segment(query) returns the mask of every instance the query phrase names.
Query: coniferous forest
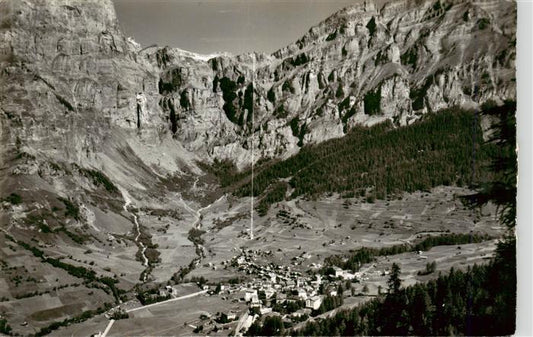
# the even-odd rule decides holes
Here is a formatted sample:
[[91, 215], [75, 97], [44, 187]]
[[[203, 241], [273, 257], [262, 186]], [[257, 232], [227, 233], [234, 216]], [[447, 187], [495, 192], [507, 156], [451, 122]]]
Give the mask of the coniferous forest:
[[465, 272], [452, 270], [446, 275], [440, 275], [436, 280], [432, 280], [425, 284], [418, 284], [404, 289], [393, 279], [399, 272], [391, 274], [388, 294], [348, 311], [340, 311], [333, 317], [309, 323], [302, 329], [287, 331], [288, 335], [316, 336], [337, 335], [347, 336], [362, 335], [393, 335], [397, 336], [416, 335], [424, 336], [445, 335], [506, 335], [514, 333], [515, 303], [514, 289], [515, 279], [513, 271], [508, 269], [510, 262], [497, 260], [487, 266], [475, 266]]
[[[299, 153], [283, 161], [265, 161], [256, 165], [253, 188], [253, 196], [259, 197], [258, 210], [260, 215], [266, 214], [270, 205], [283, 199], [301, 196], [313, 198], [329, 192], [338, 192], [344, 197], [364, 197], [369, 201], [399, 196], [403, 192], [426, 191], [438, 185], [477, 186], [492, 180], [493, 172], [484, 169], [496, 149], [495, 144], [484, 142], [480, 125], [481, 113], [457, 108], [453, 108], [424, 116], [422, 120], [405, 127], [397, 128], [389, 121], [370, 127], [355, 127], [344, 137], [313, 145], [303, 147]], [[216, 162], [210, 169], [219, 179], [222, 186], [232, 190], [238, 196], [244, 197], [252, 195], [251, 170], [239, 172], [229, 162]], [[510, 102], [506, 106], [515, 104]]]
[[[520, 1], [484, 0], [173, 0], [0, 0], [0, 309], [0, 336], [339, 336], [512, 335], [515, 329], [516, 290], [515, 235], [517, 168], [515, 109], [524, 76], [515, 76], [521, 53]], [[519, 314], [518, 329], [530, 328]], [[528, 300], [520, 291], [520, 309]]]

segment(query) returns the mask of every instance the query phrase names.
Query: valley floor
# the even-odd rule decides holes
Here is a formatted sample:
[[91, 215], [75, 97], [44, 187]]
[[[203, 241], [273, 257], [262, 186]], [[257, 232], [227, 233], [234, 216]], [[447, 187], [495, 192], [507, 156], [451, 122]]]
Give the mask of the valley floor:
[[[377, 257], [374, 262], [362, 265], [351, 285], [352, 290], [345, 289], [343, 307], [350, 307], [374, 297], [380, 290], [385, 291], [391, 263], [398, 263], [402, 271], [401, 277], [405, 286], [435, 278], [439, 272], [446, 273], [450, 268], [463, 269], [474, 264], [485, 264], [493, 255], [497, 238], [504, 232], [495, 216], [495, 208], [489, 205], [479, 212], [464, 207], [458, 197], [470, 193], [463, 188], [440, 187], [428, 192], [420, 192], [404, 195], [402, 199], [380, 200], [370, 203], [360, 199], [343, 199], [335, 195], [316, 200], [296, 199], [275, 204], [265, 217], [254, 217], [254, 239], [250, 241], [250, 199], [237, 199], [226, 196], [217, 199], [211, 204], [201, 205], [182, 200], [180, 195], [164, 205], [170, 205], [171, 209], [156, 209], [154, 202], [133, 201], [141, 228], [151, 235], [151, 240], [160, 255], [147, 277], [147, 284], [165, 294], [165, 285], [178, 270], [190, 267], [183, 275], [186, 282], [205, 279], [208, 293], [131, 312], [128, 319], [115, 321], [107, 335], [192, 335], [202, 325], [202, 334], [227, 335], [237, 327], [238, 322], [221, 323], [214, 320], [222, 313], [234, 312], [241, 319], [253, 304], [244, 300], [245, 293], [253, 288], [274, 290], [279, 299], [283, 290], [296, 289], [301, 282], [306, 287], [309, 297], [318, 295], [318, 285], [313, 282], [324, 265], [324, 259], [331, 255], [347, 254], [362, 247], [378, 248], [417, 242], [428, 236], [437, 236], [449, 233], [486, 234], [495, 239], [478, 243], [434, 247], [425, 252], [413, 252]], [[0, 310], [20, 313], [8, 321], [21, 334], [32, 334], [42, 324], [61, 317], [70, 302], [59, 292], [0, 303]], [[109, 267], [115, 274], [122, 275], [120, 285], [125, 285], [128, 279], [134, 284], [134, 274], [126, 274], [128, 264], [121, 263], [132, 256], [125, 252], [105, 258], [95, 258], [100, 250], [96, 244], [91, 254], [85, 254], [86, 259], [93, 259], [99, 268]], [[93, 318], [52, 331], [52, 335], [61, 336], [103, 332], [110, 321], [102, 315], [97, 315]], [[173, 298], [202, 290], [196, 284], [173, 285]], [[142, 305], [130, 295], [122, 306], [126, 311]], [[86, 309], [93, 305], [100, 290], [94, 289], [92, 296], [85, 295]], [[328, 289], [345, 283], [326, 277], [322, 280]], [[426, 275], [419, 275], [431, 261], [436, 263], [436, 270]], [[279, 266], [274, 281], [267, 272], [271, 266]], [[142, 260], [136, 260], [137, 282], [142, 269]], [[193, 227], [200, 231], [198, 239], [191, 239], [190, 232]], [[41, 318], [47, 311], [55, 312], [52, 318]], [[214, 291], [219, 283], [225, 287], [219, 294]], [[15, 254], [6, 246], [2, 254]], [[36, 306], [40, 298], [46, 305], [41, 308]], [[69, 279], [68, 273], [60, 278], [64, 282]], [[48, 266], [41, 263], [35, 263], [40, 269]], [[291, 320], [293, 314], [288, 314], [286, 319]], [[112, 265], [105, 261], [116, 261]]]

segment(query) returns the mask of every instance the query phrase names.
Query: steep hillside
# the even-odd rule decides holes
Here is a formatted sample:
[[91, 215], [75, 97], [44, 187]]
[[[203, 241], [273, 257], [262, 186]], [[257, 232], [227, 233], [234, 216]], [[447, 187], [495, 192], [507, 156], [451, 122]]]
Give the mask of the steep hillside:
[[[7, 312], [10, 322], [31, 322], [29, 326], [17, 324], [19, 333], [32, 334], [39, 330], [44, 334], [58, 327], [58, 321], [65, 325], [85, 320], [134, 295], [125, 293], [137, 284], [152, 281], [151, 272], [157, 265], [171, 275], [196, 257], [195, 249], [187, 238], [190, 222], [180, 193], [186, 194], [194, 179], [186, 178], [201, 173], [195, 164], [198, 157], [184, 149], [172, 136], [159, 106], [158, 76], [148, 63], [138, 58], [139, 46], [120, 32], [112, 1], [56, 0], [50, 1], [4, 1], [0, 3], [0, 140], [0, 223], [2, 246], [7, 248], [0, 253], [2, 263], [1, 312]], [[158, 250], [151, 227], [157, 220], [166, 221], [160, 227], [183, 220], [172, 247], [180, 252], [179, 258], [160, 258], [163, 249]], [[160, 265], [172, 260], [172, 267]], [[139, 218], [153, 215], [153, 220]]]
[[18, 136], [22, 145], [68, 161], [86, 161], [88, 166], [97, 164], [90, 157], [120, 146], [102, 147], [104, 137], [126, 141], [145, 164], [157, 166], [165, 173], [180, 170], [174, 161], [151, 151], [149, 146], [163, 143], [173, 157], [190, 159], [191, 154], [178, 150], [181, 146], [205, 160], [230, 159], [240, 167], [250, 164], [250, 148], [256, 149], [254, 158], [286, 156], [296, 153], [301, 146], [343, 136], [355, 124], [371, 125], [389, 119], [397, 125], [407, 125], [427, 112], [457, 105], [472, 107], [489, 100], [501, 101], [515, 96], [514, 68], [516, 11], [512, 1], [394, 1], [380, 9], [369, 1], [344, 9], [313, 28], [297, 42], [272, 54], [220, 55], [211, 58], [177, 49], [152, 47], [143, 49], [120, 32], [111, 1], [65, 1], [48, 2], [6, 2], [2, 27], [3, 64], [4, 98], [2, 124], [19, 123], [7, 137], [13, 147]]
[[[319, 144], [304, 147], [299, 153], [284, 160], [267, 160], [255, 165], [253, 183], [251, 178], [252, 170], [248, 169], [239, 172], [226, 161], [215, 163], [211, 169], [226, 189], [241, 197], [253, 195], [258, 198], [257, 209], [260, 216], [266, 215], [270, 204], [284, 200], [289, 200], [303, 196], [307, 198], [315, 199], [332, 192], [340, 193], [344, 197], [363, 196], [370, 202], [377, 198], [382, 200], [400, 197], [405, 192], [428, 191], [437, 186], [479, 186], [493, 178], [486, 170], [489, 155], [494, 152], [494, 147], [484, 142], [478, 113], [454, 108], [425, 115], [419, 122], [397, 129], [388, 121], [368, 127], [354, 127], [345, 137], [325, 141]], [[507, 101], [500, 107], [513, 112], [516, 106], [514, 102]], [[488, 114], [489, 106], [485, 105], [480, 115]]]
[[[515, 96], [514, 70], [516, 13], [514, 3], [503, 1], [394, 1], [380, 8], [369, 0], [344, 9], [312, 28], [300, 40], [270, 55], [253, 53], [235, 56], [227, 54], [204, 56], [174, 48], [142, 47], [121, 33], [112, 2], [91, 0], [13, 1], [2, 2], [0, 31], [1, 53], [0, 119], [2, 146], [1, 197], [5, 200], [13, 192], [22, 197], [22, 206], [6, 206], [2, 216], [4, 225], [22, 229], [35, 228], [35, 222], [25, 220], [29, 214], [39, 209], [48, 209], [42, 220], [56, 222], [59, 229], [65, 221], [53, 210], [59, 200], [68, 200], [82, 210], [77, 218], [68, 220], [83, 233], [93, 230], [96, 237], [104, 238], [110, 230], [107, 226], [113, 216], [101, 211], [106, 209], [125, 216], [123, 205], [133, 201], [155, 208], [174, 200], [176, 195], [206, 201], [218, 197], [214, 184], [197, 165], [198, 161], [228, 160], [243, 168], [262, 158], [286, 158], [298, 152], [302, 146], [344, 136], [357, 125], [367, 126], [390, 120], [395, 127], [410, 124], [426, 113], [457, 105], [475, 107], [489, 100], [498, 102]], [[131, 218], [124, 225], [133, 226]]]
[[[394, 142], [416, 128], [424, 130], [425, 121], [410, 129], [401, 129], [428, 114], [456, 105], [475, 108], [488, 101], [501, 102], [515, 97], [514, 73], [516, 12], [512, 1], [394, 1], [382, 8], [369, 1], [342, 10], [316, 26], [295, 43], [269, 55], [254, 53], [242, 55], [199, 55], [176, 48], [151, 46], [144, 48], [121, 32], [111, 0], [0, 0], [0, 214], [1, 266], [0, 308], [21, 334], [47, 333], [60, 326], [86, 320], [123, 301], [146, 300], [144, 286], [155, 283], [179, 283], [206, 258], [215, 258], [209, 247], [224, 229], [223, 247], [215, 252], [230, 260], [234, 249], [248, 243], [249, 201], [225, 194], [211, 173], [213, 163], [246, 168], [254, 161], [312, 154], [312, 145], [343, 137], [324, 146], [342, 145], [347, 151], [355, 152], [354, 144], [366, 143], [369, 153], [378, 153], [363, 137], [367, 126], [386, 127], [381, 140]], [[461, 164], [446, 168], [444, 176], [423, 186], [428, 188], [448, 182], [448, 176], [458, 171], [467, 176], [467, 128], [446, 143], [450, 148], [461, 142]], [[426, 123], [441, 138], [456, 125], [472, 122], [472, 114], [447, 119], [446, 115]], [[263, 183], [281, 182], [273, 187], [274, 199], [285, 193], [287, 177], [275, 173]], [[350, 190], [341, 181], [329, 191], [352, 192], [366, 189], [367, 181]], [[432, 148], [435, 159], [450, 158], [446, 149]], [[410, 148], [404, 149], [413, 160], [422, 155]], [[261, 226], [267, 234], [270, 223], [263, 217]], [[211, 243], [203, 242], [203, 235], [213, 235]], [[315, 186], [314, 195], [324, 192], [323, 186]], [[350, 177], [350, 167], [344, 166], [342, 174]], [[434, 121], [450, 124], [440, 130]], [[458, 212], [458, 220], [473, 215]], [[410, 182], [410, 191], [422, 188]], [[211, 225], [204, 233], [202, 221]], [[306, 191], [297, 191], [294, 196], [305, 195]], [[375, 192], [388, 193], [387, 187]], [[353, 163], [360, 159], [350, 156]]]
[[[236, 161], [240, 167], [251, 161], [245, 159], [250, 146], [256, 149], [256, 158], [286, 156], [295, 153], [303, 145], [342, 136], [356, 124], [371, 125], [389, 119], [397, 125], [409, 124], [425, 113], [452, 106], [475, 107], [488, 100], [501, 101], [515, 97], [514, 69], [516, 12], [514, 3], [502, 1], [394, 1], [380, 9], [368, 1], [341, 11], [313, 28], [297, 42], [270, 55], [254, 54], [235, 57], [224, 56], [205, 61], [196, 59], [184, 60], [180, 53], [166, 48], [146, 51], [162, 70], [163, 111], [176, 122], [174, 129], [177, 137], [189, 148], [219, 159], [227, 158]], [[253, 118], [248, 100], [253, 85]], [[298, 129], [289, 126], [297, 123]]]
[[[125, 195], [133, 193], [139, 198], [166, 194], [157, 188], [171, 188], [181, 193], [193, 186], [191, 177], [203, 174], [195, 162], [228, 159], [241, 168], [262, 158], [290, 157], [305, 145], [343, 136], [356, 125], [370, 125], [389, 120], [396, 126], [409, 124], [426, 113], [457, 105], [474, 107], [489, 100], [498, 102], [515, 96], [514, 66], [516, 13], [514, 3], [503, 1], [395, 1], [378, 9], [370, 0], [342, 10], [311, 29], [299, 41], [272, 54], [222, 55], [203, 56], [177, 49], [153, 47], [143, 48], [121, 33], [111, 1], [58, 0], [54, 1], [8, 1], [1, 4], [1, 82], [2, 194], [16, 190], [47, 191], [62, 198], [70, 197], [85, 205], [123, 203]], [[106, 190], [102, 180], [117, 186]]]

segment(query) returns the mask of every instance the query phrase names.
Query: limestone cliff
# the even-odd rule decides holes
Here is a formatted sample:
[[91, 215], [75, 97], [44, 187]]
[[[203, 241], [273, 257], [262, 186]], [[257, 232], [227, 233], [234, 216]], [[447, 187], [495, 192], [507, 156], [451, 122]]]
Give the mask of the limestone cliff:
[[[246, 232], [250, 201], [227, 194], [201, 163], [228, 158], [242, 168], [255, 160], [290, 156], [306, 145], [345, 135], [355, 124], [369, 125], [390, 119], [399, 127], [413, 122], [425, 114], [453, 105], [476, 106], [490, 100], [499, 101], [515, 97], [515, 46], [516, 12], [514, 1], [398, 0], [382, 7], [369, 0], [342, 10], [314, 27], [298, 41], [270, 55], [255, 53], [240, 55], [200, 55], [175, 48], [151, 46], [144, 48], [121, 32], [111, 0], [0, 0], [0, 230], [2, 270], [13, 270], [39, 286], [19, 287], [32, 296], [57, 292], [65, 277], [75, 275], [76, 286], [68, 296], [79, 300], [79, 310], [94, 310], [104, 302], [117, 304], [122, 301], [113, 284], [131, 296], [139, 283], [179, 281], [207, 255], [217, 255], [199, 241], [204, 214], [217, 229], [208, 234], [213, 239], [224, 227], [232, 231], [227, 253], [230, 259]], [[77, 320], [70, 304], [61, 309], [27, 305], [26, 299], [4, 291], [0, 308], [21, 335], [41, 334], [49, 323], [54, 328]], [[28, 261], [43, 270], [28, 267], [27, 274], [20, 274], [18, 266]], [[11, 274], [0, 280], [14, 289]], [[26, 316], [17, 313], [4, 307], [25, 308]], [[270, 217], [263, 222], [271, 227]]]
[[[297, 42], [270, 55], [252, 54], [234, 57], [224, 56], [206, 60], [184, 57], [178, 50], [154, 48], [142, 52], [160, 71], [160, 91], [163, 113], [171, 118], [176, 136], [188, 148], [213, 158], [229, 158], [244, 166], [251, 145], [257, 149], [256, 153], [266, 157], [287, 156], [296, 152], [300, 146], [342, 136], [355, 124], [369, 125], [389, 119], [399, 126], [411, 123], [425, 113], [452, 106], [475, 107], [488, 100], [498, 101], [515, 98], [515, 37], [516, 15], [514, 2], [501, 1], [393, 1], [379, 9], [370, 1], [344, 9], [313, 28]], [[253, 114], [247, 101], [253, 87]]]
[[371, 1], [365, 1], [342, 10], [311, 29], [298, 41], [270, 55], [260, 54], [202, 56], [175, 48], [148, 47], [144, 49], [121, 33], [111, 0], [4, 1], [0, 37], [2, 52], [2, 138], [7, 150], [15, 148], [89, 166], [104, 166], [102, 158], [116, 155], [113, 151], [127, 144], [142, 163], [158, 174], [194, 169], [193, 159], [206, 160], [229, 158], [242, 167], [250, 163], [250, 148], [255, 148], [255, 158], [287, 156], [298, 151], [301, 146], [343, 136], [355, 124], [369, 125], [388, 119], [400, 126], [410, 123], [426, 113], [455, 105], [474, 107], [488, 100], [502, 100], [515, 97], [515, 46], [516, 14], [514, 2], [494, 0], [477, 1], [409, 0], [393, 1], [380, 8]]
[[0, 33], [1, 57], [1, 115], [3, 160], [12, 164], [21, 152], [30, 155], [37, 163], [32, 170], [21, 164], [15, 171], [19, 173], [35, 173], [43, 161], [68, 164], [72, 163], [101, 170], [126, 185], [142, 188], [154, 180], [154, 176], [187, 170], [194, 161], [170, 135], [165, 115], [159, 105], [161, 100], [158, 89], [159, 73], [140, 57], [140, 46], [120, 32], [112, 1], [96, 1], [49, 0], [45, 1], [9, 1], [1, 3], [2, 20]]

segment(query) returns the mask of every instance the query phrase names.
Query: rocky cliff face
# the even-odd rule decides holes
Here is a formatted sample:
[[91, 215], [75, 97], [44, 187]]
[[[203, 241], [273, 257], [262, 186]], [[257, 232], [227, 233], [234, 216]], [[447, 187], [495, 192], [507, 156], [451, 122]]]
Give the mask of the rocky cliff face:
[[[63, 279], [62, 270], [81, 265], [97, 275], [117, 279], [119, 289], [131, 289], [140, 282], [178, 280], [212, 251], [197, 243], [190, 230], [201, 225], [204, 213], [218, 231], [231, 223], [233, 236], [245, 238], [250, 201], [226, 195], [197, 162], [228, 158], [242, 168], [261, 158], [285, 157], [298, 152], [302, 146], [345, 135], [355, 124], [369, 125], [390, 119], [399, 127], [437, 110], [454, 105], [475, 106], [492, 99], [497, 101], [515, 97], [514, 73], [516, 13], [513, 1], [483, 1], [455, 2], [431, 0], [394, 1], [382, 8], [369, 1], [341, 11], [313, 28], [297, 42], [270, 55], [254, 53], [243, 55], [199, 55], [174, 48], [142, 47], [121, 33], [111, 0], [0, 0], [0, 216], [1, 244], [15, 248], [0, 251], [0, 261], [15, 261], [8, 270], [27, 263], [27, 279], [40, 278], [34, 267], [47, 263], [36, 254], [18, 247], [22, 243], [44, 250], [44, 255], [63, 260], [63, 268], [44, 269], [38, 289], [57, 294], [57, 281]], [[8, 309], [8, 318], [24, 334], [33, 334], [45, 324], [21, 315], [14, 318]], [[89, 297], [93, 305], [118, 302], [112, 291], [97, 298], [92, 289], [76, 290], [80, 305]], [[232, 238], [226, 255], [231, 259], [235, 242]], [[70, 306], [61, 319], [72, 318]], [[28, 315], [43, 309], [38, 306], [27, 311]], [[40, 317], [53, 317], [46, 309]], [[91, 285], [76, 276], [80, 283]]]
[[515, 97], [514, 73], [516, 12], [514, 3], [505, 1], [479, 1], [409, 0], [393, 1], [381, 8], [368, 1], [346, 8], [314, 27], [298, 41], [270, 55], [259, 54], [202, 56], [177, 49], [152, 47], [144, 49], [121, 33], [111, 1], [54, 0], [50, 1], [13, 1], [4, 3], [0, 37], [2, 48], [2, 136], [9, 149], [15, 148], [89, 166], [103, 166], [102, 156], [113, 156], [115, 150], [126, 143], [142, 163], [159, 174], [195, 169], [190, 160], [232, 159], [241, 167], [251, 163], [250, 149], [254, 148], [255, 158], [287, 156], [296, 152], [301, 146], [343, 136], [355, 124], [369, 125], [389, 119], [399, 126], [410, 123], [426, 113], [456, 105], [474, 107], [488, 100], [502, 100]]
[[[394, 1], [378, 9], [370, 0], [337, 13], [313, 28], [297, 42], [270, 55], [253, 54], [235, 57], [217, 57], [207, 61], [182, 57], [178, 51], [154, 48], [143, 52], [143, 56], [156, 61], [154, 67], [160, 69], [163, 114], [177, 117], [173, 132], [188, 148], [215, 158], [230, 158], [244, 166], [248, 151], [253, 145], [259, 157], [287, 156], [296, 152], [300, 146], [342, 136], [355, 124], [369, 125], [389, 119], [399, 126], [411, 123], [424, 114], [452, 106], [474, 107], [489, 100], [500, 101], [515, 98], [514, 70], [516, 13], [514, 3], [501, 1]], [[249, 95], [253, 103], [247, 102]]]
[[[2, 4], [2, 20], [0, 33], [1, 57], [1, 114], [3, 161], [14, 162], [16, 155], [27, 154], [36, 159], [37, 164], [15, 169], [19, 173], [36, 173], [43, 161], [68, 164], [72, 163], [101, 170], [124, 184], [139, 188], [154, 181], [154, 176], [188, 170], [189, 155], [172, 138], [160, 105], [161, 99], [158, 88], [159, 72], [139, 55], [140, 46], [120, 32], [112, 1], [96, 1], [48, 0], [44, 1], [7, 1]], [[153, 150], [157, 146], [161, 151]]]

